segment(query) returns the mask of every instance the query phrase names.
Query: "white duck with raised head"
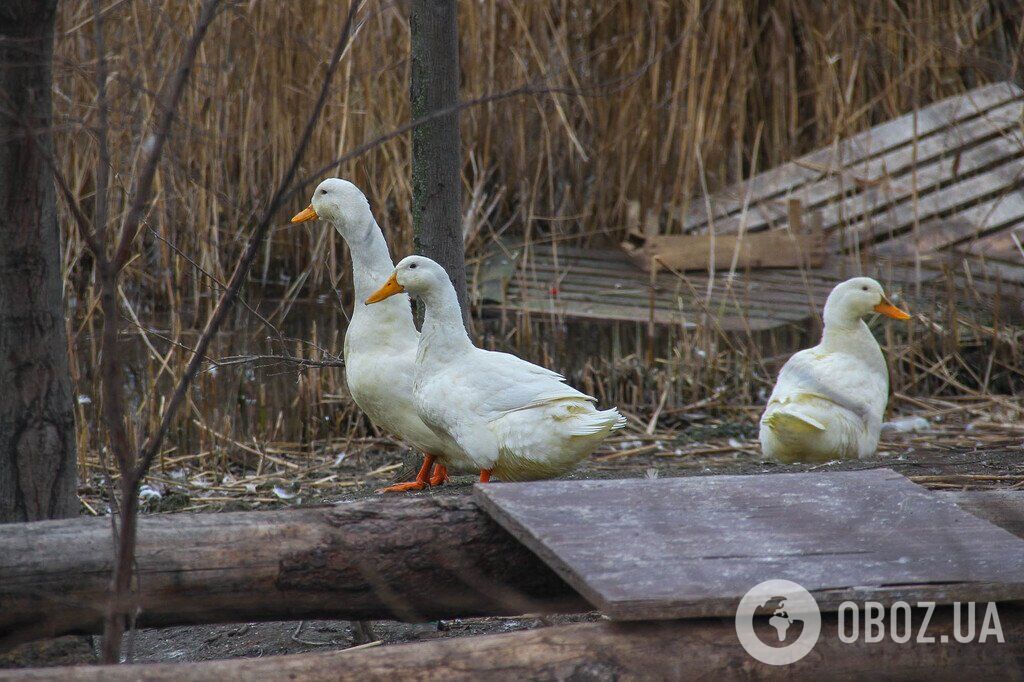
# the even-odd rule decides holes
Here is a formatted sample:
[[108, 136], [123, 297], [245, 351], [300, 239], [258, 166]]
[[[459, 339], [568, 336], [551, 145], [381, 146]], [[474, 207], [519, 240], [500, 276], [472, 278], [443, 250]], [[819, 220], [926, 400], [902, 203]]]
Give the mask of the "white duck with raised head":
[[784, 462], [805, 461], [823, 461], [870, 456], [876, 450], [889, 390], [888, 368], [878, 343], [863, 318], [875, 312], [905, 321], [909, 315], [892, 304], [877, 281], [866, 277], [857, 277], [841, 283], [832, 290], [825, 304], [823, 333], [819, 345], [795, 353], [783, 366], [760, 422], [760, 441], [764, 454]]
[[492, 474], [504, 481], [536, 480], [561, 475], [588, 456], [612, 431], [621, 428], [626, 422], [616, 409], [597, 410], [596, 399], [567, 385], [562, 375], [509, 354], [476, 348], [466, 332], [456, 293], [443, 267], [424, 256], [410, 256], [401, 260], [383, 286], [366, 301], [376, 305], [406, 291], [423, 302], [425, 314], [417, 357], [413, 397], [422, 420], [479, 468], [481, 483], [489, 480]]
[[372, 213], [366, 197], [354, 184], [342, 179], [332, 178], [322, 181], [314, 192], [310, 206], [292, 218], [293, 224], [321, 219], [333, 225], [348, 245], [351, 253], [355, 302], [344, 340], [344, 355], [347, 385], [355, 402], [374, 424], [424, 453], [424, 463], [414, 481], [383, 488], [383, 492], [397, 492], [420, 489], [442, 483], [447, 477], [447, 467], [475, 470], [471, 462], [463, 461], [460, 451], [452, 449], [419, 418], [413, 399], [413, 384], [416, 356], [420, 335], [415, 327], [408, 296], [397, 296], [380, 305], [367, 306], [363, 302], [395, 269], [385, 238]]

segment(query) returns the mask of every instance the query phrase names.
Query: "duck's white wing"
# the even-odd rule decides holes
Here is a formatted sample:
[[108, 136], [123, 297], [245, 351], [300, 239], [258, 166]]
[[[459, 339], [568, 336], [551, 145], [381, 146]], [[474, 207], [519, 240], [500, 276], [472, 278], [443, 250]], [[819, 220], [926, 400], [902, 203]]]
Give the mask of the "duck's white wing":
[[477, 397], [473, 411], [488, 422], [514, 411], [528, 409], [560, 400], [575, 400], [596, 402], [595, 398], [587, 395], [566, 384], [563, 376], [553, 371], [528, 362], [510, 354], [476, 349], [469, 365], [479, 371], [480, 384], [475, 392]]
[[[799, 404], [808, 397], [824, 399], [850, 411], [865, 421], [873, 411], [880, 387], [884, 396], [884, 377], [878, 377], [863, 363], [855, 361], [847, 355], [838, 353], [824, 353], [816, 347], [795, 353], [781, 370], [769, 402], [786, 404], [795, 417], [800, 417]], [[809, 419], [807, 423], [818, 428], [822, 426]]]

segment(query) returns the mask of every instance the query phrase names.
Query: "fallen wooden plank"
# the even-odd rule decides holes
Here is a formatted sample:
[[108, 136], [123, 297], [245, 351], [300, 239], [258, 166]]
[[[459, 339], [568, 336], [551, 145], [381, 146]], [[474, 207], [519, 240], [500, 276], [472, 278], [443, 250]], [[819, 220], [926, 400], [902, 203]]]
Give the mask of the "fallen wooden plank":
[[[878, 256], [908, 259], [946, 249], [961, 243], [987, 236], [990, 232], [999, 231], [1024, 222], [1024, 194], [1019, 190], [1012, 190], [958, 212], [953, 216], [929, 220], [920, 225], [918, 229], [873, 246], [873, 253]], [[992, 253], [984, 253], [991, 257]]]
[[933, 254], [929, 259], [928, 264], [944, 263], [950, 270], [971, 272], [970, 285], [983, 294], [994, 297], [986, 302], [1003, 312], [1003, 319], [1019, 325], [1024, 319], [1024, 286], [1024, 259], [1017, 263], [1010, 263], [984, 256], [966, 255], [954, 249]]
[[[985, 642], [957, 643], [952, 609], [936, 608], [924, 634], [950, 643], [898, 643], [886, 635], [877, 643], [865, 643], [863, 635], [851, 644], [840, 641], [837, 617], [825, 613], [818, 641], [808, 656], [782, 668], [761, 664], [741, 648], [732, 619], [718, 619], [620, 624], [604, 622], [578, 624], [493, 635], [453, 638], [384, 647], [177, 664], [90, 666], [24, 670], [0, 670], [0, 680], [51, 680], [111, 682], [143, 680], [177, 682], [240, 680], [293, 680], [299, 682], [353, 680], [572, 680], [776, 679], [781, 677], [800, 679], [1001, 679], [1019, 672], [1024, 650], [1024, 609], [999, 604], [999, 615], [1004, 644], [989, 635]], [[915, 634], [921, 630], [921, 615], [916, 613], [910, 626]], [[849, 636], [848, 622], [842, 631]]]
[[[821, 295], [823, 301], [837, 281], [834, 277], [822, 277], [817, 271], [806, 271], [806, 280], [800, 276], [775, 276], [765, 271], [737, 271], [733, 278], [726, 269], [717, 273], [713, 281], [712, 296], [744, 294], [770, 302], [778, 296], [787, 301], [804, 301], [807, 293]], [[581, 267], [575, 264], [566, 264], [558, 268], [543, 269], [539, 266], [528, 273], [510, 280], [510, 285], [533, 289], [558, 289], [591, 287], [606, 290], [632, 291], [645, 301], [650, 288], [650, 277], [634, 267], [632, 273], [621, 273]], [[691, 293], [691, 288], [703, 297], [706, 293], [709, 277], [701, 273], [675, 273], [662, 270], [656, 280], [656, 290], [664, 292]]]
[[792, 231], [788, 228], [738, 235], [733, 234], [713, 235], [662, 235], [648, 236], [641, 242], [623, 241], [622, 248], [636, 265], [648, 273], [653, 268], [669, 268], [680, 271], [703, 270], [728, 270], [732, 267], [741, 272], [751, 269], [780, 268], [818, 268], [825, 262], [824, 239], [821, 229]]
[[[535, 249], [535, 254], [529, 262], [521, 265], [520, 273], [511, 278], [510, 283], [535, 279], [545, 279], [553, 285], [558, 278], [574, 279], [578, 277], [591, 276], [609, 281], [634, 282], [642, 286], [649, 286], [649, 276], [634, 265], [621, 250], [595, 249], [574, 249], [569, 253], [564, 254], [556, 266], [545, 247]], [[774, 290], [804, 293], [810, 289], [823, 294], [822, 301], [836, 283], [856, 274], [862, 274], [864, 266], [851, 256], [834, 257], [821, 268], [805, 271], [783, 270], [764, 270], [736, 273], [737, 277], [730, 282], [727, 272], [718, 272], [714, 278], [715, 292], [726, 287], [732, 290], [761, 286]], [[890, 263], [883, 266], [885, 272], [877, 271], [876, 264], [868, 263], [872, 270], [869, 274], [888, 280], [903, 282], [913, 281], [918, 273], [911, 267]], [[681, 273], [699, 293], [706, 291], [709, 276], [704, 273]], [[658, 275], [658, 286], [673, 290], [680, 277], [670, 271]], [[940, 275], [939, 271], [924, 270], [920, 275], [927, 281]]]
[[973, 203], [1001, 194], [1019, 191], [1024, 184], [1024, 158], [1017, 158], [988, 171], [956, 183], [939, 191], [922, 196], [915, 201], [906, 201], [847, 226], [843, 226], [826, 237], [828, 251], [848, 250], [866, 247], [876, 241], [896, 237], [911, 229], [915, 221], [924, 222], [945, 213], [968, 207]]
[[[416, 497], [277, 511], [162, 515], [141, 518], [137, 566], [139, 626], [325, 618], [360, 620], [388, 618], [416, 620], [543, 611], [572, 612], [591, 608], [538, 559], [484, 514], [469, 499]], [[36, 638], [100, 631], [113, 557], [109, 519], [99, 518], [0, 525], [0, 649]]]
[[[818, 150], [799, 159], [758, 175], [710, 197], [711, 215], [716, 220], [740, 212], [745, 202], [755, 204], [763, 200], [782, 197], [809, 182], [817, 180], [837, 170], [911, 143], [915, 134], [920, 138], [948, 128], [1020, 97], [1022, 90], [1012, 83], [997, 83], [942, 100], [918, 111], [909, 113]], [[704, 201], [695, 200], [682, 222], [683, 232], [690, 232], [702, 229], [708, 225], [708, 215]]]
[[[824, 263], [823, 239], [819, 216], [815, 216], [810, 225], [805, 225], [802, 205], [797, 199], [787, 201], [787, 229], [749, 234], [742, 230], [735, 230], [741, 234], [719, 234], [718, 230], [704, 234], [660, 235], [657, 215], [650, 211], [642, 227], [635, 225], [628, 225], [626, 239], [619, 245], [631, 261], [647, 273], [656, 272], [663, 268], [680, 271], [748, 270], [770, 268], [801, 268], [818, 267]], [[635, 213], [640, 209], [633, 207], [630, 213]]]
[[[829, 209], [823, 213], [823, 226], [826, 231], [834, 228], [842, 217], [847, 220], [864, 212], [865, 195], [873, 205], [900, 199], [887, 191], [894, 187], [909, 187], [915, 183], [919, 193], [938, 182], [947, 182], [955, 176], [964, 174], [991, 161], [994, 155], [1004, 151], [1010, 156], [1021, 151], [1020, 127], [1024, 113], [1024, 101], [1014, 101], [963, 124], [898, 148], [885, 154], [845, 166], [824, 178], [796, 189], [785, 197], [799, 200], [808, 210]], [[737, 233], [742, 225], [746, 231], [758, 231], [787, 224], [786, 200], [766, 200], [751, 205], [744, 216], [738, 214], [715, 220], [715, 232], [723, 234]], [[915, 168], [917, 176], [916, 181], [910, 177]]]
[[[540, 300], [554, 299], [567, 303], [608, 303], [647, 310], [650, 306], [650, 287], [610, 287], [582, 282], [578, 279], [568, 277], [553, 286], [545, 282], [532, 282], [518, 283], [509, 289], [525, 299]], [[782, 291], [778, 292], [775, 301], [771, 297], [772, 292], [760, 291], [749, 291], [738, 286], [730, 291], [722, 290], [713, 292], [711, 305], [727, 304], [729, 308], [737, 313], [745, 313], [754, 317], [763, 317], [771, 319], [793, 317], [800, 319], [809, 315], [807, 295]], [[678, 282], [673, 288], [655, 287], [655, 307], [684, 314], [696, 314], [701, 312], [701, 306], [689, 288]], [[703, 303], [705, 290], [695, 292]]]
[[[591, 301], [578, 301], [550, 298], [533, 298], [518, 296], [516, 305], [490, 306], [494, 310], [516, 313], [522, 313], [549, 316], [624, 322], [649, 322], [652, 310], [648, 307], [618, 305]], [[775, 328], [786, 323], [804, 319], [806, 316], [779, 315], [770, 317], [746, 314], [746, 310], [739, 310], [734, 304], [717, 302], [708, 305], [708, 314], [715, 318], [715, 324], [724, 331], [762, 331]], [[660, 325], [674, 325], [692, 329], [702, 322], [705, 313], [699, 310], [687, 311], [679, 310], [667, 305], [659, 305], [654, 308], [654, 322]]]
[[499, 522], [605, 614], [616, 620], [644, 620], [732, 615], [742, 594], [768, 576], [798, 582], [813, 594], [822, 610], [835, 610], [842, 601], [872, 599], [887, 603], [898, 600], [939, 602], [1024, 599], [1024, 540], [959, 509], [956, 505], [886, 468], [847, 472], [691, 477], [651, 480], [546, 481], [528, 484], [498, 484], [474, 488], [476, 499]]
[[1024, 225], [1001, 231], [970, 242], [959, 247], [957, 251], [965, 255], [978, 256], [1002, 261], [1012, 264], [1024, 264]]

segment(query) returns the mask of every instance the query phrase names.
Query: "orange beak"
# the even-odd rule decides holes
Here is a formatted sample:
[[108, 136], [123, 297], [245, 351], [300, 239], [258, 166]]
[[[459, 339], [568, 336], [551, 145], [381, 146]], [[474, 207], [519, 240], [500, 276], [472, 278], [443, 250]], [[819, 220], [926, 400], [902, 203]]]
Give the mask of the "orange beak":
[[292, 217], [290, 221], [292, 223], [301, 223], [319, 219], [318, 215], [311, 205]]
[[364, 301], [366, 305], [377, 303], [397, 294], [405, 291], [404, 287], [397, 282], [397, 276], [394, 272], [388, 279], [383, 286]]
[[894, 319], [903, 320], [911, 319], [911, 315], [895, 306], [888, 298], [883, 295], [881, 302], [874, 307], [875, 311]]

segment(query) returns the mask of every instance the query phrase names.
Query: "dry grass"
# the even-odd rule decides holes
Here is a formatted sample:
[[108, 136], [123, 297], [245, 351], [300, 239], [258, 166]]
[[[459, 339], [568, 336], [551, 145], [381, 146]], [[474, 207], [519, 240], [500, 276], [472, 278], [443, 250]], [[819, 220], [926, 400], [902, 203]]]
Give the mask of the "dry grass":
[[[502, 233], [530, 241], [569, 240], [583, 245], [615, 242], [622, 235], [627, 199], [686, 206], [705, 184], [712, 190], [928, 102], [988, 82], [1018, 78], [1022, 11], [997, 0], [734, 2], [519, 2], [461, 2], [463, 98], [469, 100], [530, 84], [561, 89], [557, 93], [522, 96], [469, 108], [462, 114], [467, 245], [472, 256]], [[344, 14], [334, 1], [230, 2], [210, 31], [156, 184], [156, 196], [124, 286], [124, 314], [140, 327], [123, 342], [138, 397], [165, 390], [187, 361], [186, 348], [215, 303], [211, 293], [229, 274], [256, 212], [288, 160]], [[633, 412], [637, 428], [645, 428], [659, 403], [667, 411], [694, 404], [705, 410], [753, 403], [790, 339], [669, 331], [655, 346], [657, 371], [646, 368], [644, 330], [621, 329], [617, 353], [580, 361], [563, 328], [526, 325], [487, 338], [559, 367], [575, 363], [575, 378], [588, 390]], [[229, 366], [203, 375], [179, 421], [166, 458], [202, 453], [222, 468], [271, 442], [297, 442], [313, 454], [322, 442], [366, 434], [369, 427], [345, 395], [342, 369]], [[243, 297], [284, 333], [277, 334], [242, 307], [214, 350], [216, 357], [287, 349], [298, 356], [319, 357], [321, 347], [338, 351], [351, 294], [341, 240], [321, 225], [290, 230], [284, 215]], [[408, 24], [400, 4], [370, 3], [307, 157], [307, 173], [407, 122]], [[155, 91], [195, 17], [192, 2], [106, 0], [114, 187], [132, 176], [134, 141], [153, 106]], [[938, 309], [935, 328], [897, 339], [886, 330], [897, 394], [986, 393], [1021, 382], [1020, 333], [989, 322], [952, 319]], [[55, 85], [60, 159], [77, 195], [89, 207], [96, 144], [89, 131], [95, 120], [90, 2], [61, 3]], [[68, 325], [79, 404], [83, 458], [96, 449], [96, 293], [86, 252], [65, 218]], [[399, 135], [336, 170], [365, 189], [397, 255], [411, 248], [409, 137]], [[156, 420], [159, 401], [142, 401], [133, 422], [142, 433]], [[305, 205], [310, 186], [293, 199], [295, 211]]]

